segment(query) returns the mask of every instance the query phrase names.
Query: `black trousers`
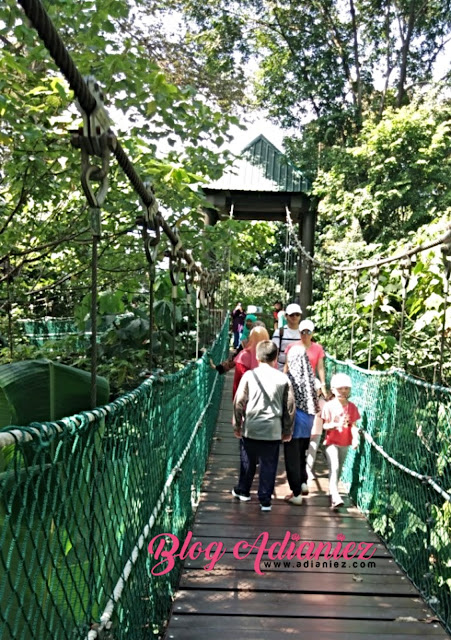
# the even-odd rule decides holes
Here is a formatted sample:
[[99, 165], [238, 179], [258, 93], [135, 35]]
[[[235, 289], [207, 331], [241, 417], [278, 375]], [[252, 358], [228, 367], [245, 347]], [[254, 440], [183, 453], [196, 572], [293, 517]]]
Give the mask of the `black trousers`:
[[277, 469], [279, 453], [280, 441], [272, 441], [258, 440], [242, 437], [240, 441], [240, 473], [238, 485], [235, 489], [240, 493], [247, 496], [249, 495], [253, 480], [255, 475], [257, 462], [259, 462], [259, 478], [258, 495], [259, 501], [263, 504], [267, 504], [271, 502], [271, 497], [274, 491]]
[[284, 454], [287, 478], [290, 488], [294, 496], [300, 495], [301, 491], [301, 486], [303, 483], [307, 483], [306, 454], [309, 447], [310, 438], [293, 438], [290, 442], [284, 443]]

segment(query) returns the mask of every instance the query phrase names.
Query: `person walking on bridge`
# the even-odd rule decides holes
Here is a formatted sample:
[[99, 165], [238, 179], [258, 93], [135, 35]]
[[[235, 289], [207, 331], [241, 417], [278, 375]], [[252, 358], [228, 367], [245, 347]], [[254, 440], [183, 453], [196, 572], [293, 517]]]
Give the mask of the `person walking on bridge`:
[[242, 306], [239, 302], [231, 314], [232, 318], [233, 340], [233, 348], [236, 349], [238, 348], [241, 340], [241, 335], [243, 331], [245, 320], [246, 315]]
[[[300, 341], [286, 347], [286, 356], [288, 357], [289, 351], [292, 346], [297, 345], [304, 346], [313, 371], [319, 380], [319, 387], [317, 390], [319, 393], [319, 402], [321, 411], [325, 403], [327, 397], [326, 380], [324, 361], [325, 353], [322, 345], [312, 340], [315, 328], [314, 324], [309, 318], [299, 323], [299, 329], [301, 336]], [[307, 468], [309, 481], [313, 481], [314, 477], [314, 467], [317, 453], [323, 430], [323, 422], [319, 411], [315, 418], [311, 435], [309, 447], [307, 454]], [[304, 496], [308, 493], [308, 489], [304, 492]]]
[[259, 343], [265, 340], [269, 340], [269, 335], [265, 327], [257, 326], [251, 330], [247, 344], [247, 345], [238, 355], [235, 359], [235, 370], [233, 384], [233, 397], [234, 397], [240, 381], [245, 372], [253, 369], [258, 366], [256, 350]]
[[250, 492], [257, 466], [259, 462], [259, 477], [258, 496], [262, 511], [270, 511], [272, 495], [274, 491], [279, 453], [280, 441], [288, 442], [291, 438], [295, 408], [293, 389], [287, 376], [274, 367], [277, 356], [277, 347], [269, 339], [259, 343], [256, 348], [257, 368], [246, 372], [241, 379], [234, 400], [234, 436], [240, 439], [240, 472], [238, 484], [232, 489], [232, 495], [244, 503], [251, 499]]
[[293, 387], [296, 405], [296, 411], [294, 429], [292, 439], [284, 445], [284, 453], [287, 478], [291, 491], [284, 499], [288, 502], [295, 505], [301, 505], [303, 500], [302, 495], [308, 493], [307, 480], [306, 455], [309, 445], [311, 432], [315, 416], [320, 411], [315, 386], [315, 380], [312, 369], [305, 347], [297, 345], [288, 350], [286, 366], [288, 377]]
[[356, 450], [359, 443], [359, 431], [355, 423], [361, 418], [359, 412], [355, 404], [349, 401], [352, 384], [351, 379], [347, 374], [339, 373], [331, 377], [331, 390], [336, 398], [326, 403], [322, 411], [322, 417], [324, 421], [324, 428], [327, 432], [325, 443], [326, 447], [326, 454], [329, 470], [329, 492], [331, 503], [331, 509], [336, 510], [344, 504], [338, 489], [338, 484], [345, 460], [350, 446]]
[[278, 349], [278, 357], [277, 362], [279, 370], [283, 371], [286, 359], [286, 350], [288, 346], [300, 340], [301, 336], [299, 329], [302, 313], [301, 307], [296, 303], [292, 303], [287, 306], [285, 313], [286, 314], [287, 326], [279, 328], [275, 331], [272, 337], [272, 340]]

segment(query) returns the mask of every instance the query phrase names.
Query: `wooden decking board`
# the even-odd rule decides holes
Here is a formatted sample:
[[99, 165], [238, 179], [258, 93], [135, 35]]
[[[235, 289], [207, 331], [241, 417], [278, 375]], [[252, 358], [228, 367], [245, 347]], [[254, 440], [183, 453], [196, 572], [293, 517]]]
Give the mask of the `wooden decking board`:
[[[394, 561], [378, 536], [371, 530], [366, 519], [345, 496], [345, 507], [338, 513], [330, 512], [327, 494], [327, 473], [322, 452], [318, 455], [319, 470], [313, 488], [301, 507], [294, 507], [284, 502], [283, 497], [288, 491], [284, 469], [282, 447], [272, 512], [260, 512], [256, 494], [258, 471], [250, 503], [241, 503], [231, 496], [231, 490], [237, 481], [239, 466], [239, 442], [232, 434], [231, 389], [232, 375], [227, 376], [216, 433], [213, 442], [193, 531], [192, 544], [201, 541], [203, 548], [214, 541], [223, 542], [225, 553], [210, 572], [203, 569], [208, 562], [202, 553], [200, 558], [186, 560], [165, 640], [277, 640], [290, 637], [302, 640], [410, 640], [429, 637], [444, 640], [449, 637], [403, 572]], [[323, 566], [324, 558], [320, 557], [320, 567], [296, 566], [306, 561], [293, 558], [289, 567], [283, 563], [288, 559], [275, 560], [281, 565], [264, 565], [269, 561], [268, 552], [263, 553], [259, 567], [263, 575], [257, 573], [254, 566], [257, 550], [253, 550], [246, 559], [236, 559], [232, 553], [235, 545], [240, 539], [252, 544], [263, 530], [269, 533], [269, 545], [282, 541], [287, 531], [299, 536], [298, 545], [303, 541], [331, 542], [333, 549], [338, 541], [337, 536], [345, 536], [342, 544], [361, 541], [371, 543], [375, 553], [362, 567], [359, 559], [337, 560], [339, 566]]]
[[[301, 639], [304, 640], [304, 632], [316, 632], [316, 640], [324, 640], [324, 633], [330, 633], [349, 634], [350, 640], [356, 640], [355, 634], [363, 638], [368, 636], [363, 634], [362, 622], [344, 619], [322, 619], [320, 630], [316, 618], [292, 618], [284, 620], [276, 616], [276, 611], [273, 617], [213, 616], [191, 614], [187, 616], [180, 614], [175, 614], [171, 620], [173, 630], [185, 629], [188, 622], [199, 632], [206, 630], [213, 632], [215, 638], [223, 637], [217, 635], [219, 630], [233, 632], [235, 640], [241, 637], [241, 633], [257, 632], [254, 638], [261, 638], [260, 634], [266, 632], [271, 633], [278, 632], [292, 635], [302, 631]], [[390, 637], [400, 638], [411, 638], [419, 635], [418, 640], [427, 637], [432, 637], [437, 640], [448, 639], [440, 625], [436, 623], [420, 622], [396, 622], [379, 620], [365, 621], [365, 633], [372, 634], [386, 640]], [[247, 634], [247, 638], [253, 637]], [[344, 636], [340, 635], [340, 639]]]
[[[199, 525], [196, 529], [198, 536], [218, 537], [218, 531], [220, 536], [235, 538], [238, 540], [254, 541], [262, 532], [266, 531], [270, 532], [270, 540], [274, 542], [282, 540], [288, 528], [292, 534], [298, 534], [303, 541], [323, 540], [337, 543], [337, 535], [343, 533], [346, 538], [345, 543], [352, 540], [351, 534], [353, 531], [358, 535], [359, 531], [344, 528], [339, 525], [324, 525], [324, 527], [305, 527], [301, 524], [289, 527], [285, 526], [274, 526], [269, 520], [272, 514], [258, 512], [261, 517], [260, 521], [256, 520], [249, 524], [249, 526], [242, 522], [243, 515], [239, 514], [240, 520], [240, 524], [235, 525], [231, 524], [205, 524]], [[369, 543], [378, 543], [379, 539], [375, 534], [365, 531], [360, 531], [360, 540]], [[347, 531], [350, 532], [348, 536]]]
[[[221, 627], [202, 629], [196, 629], [196, 640], [212, 640], [213, 636], [222, 640], [276, 640], [288, 638], [291, 640], [323, 640], [412, 640], [412, 634], [409, 633], [405, 634], [401, 632], [398, 634], [391, 633], [382, 635], [377, 633], [373, 634], [369, 634], [365, 631], [352, 633], [346, 632], [342, 633], [333, 631], [329, 632], [315, 630], [306, 632], [302, 628], [296, 631], [290, 629], [286, 630], [276, 630], [272, 631], [264, 630], [251, 630], [231, 629], [224, 623], [226, 627]], [[168, 636], [168, 640], [193, 640], [192, 630], [185, 627], [179, 627], [171, 630], [171, 635]], [[429, 637], [439, 640], [447, 640], [447, 636], [442, 635], [431, 635], [429, 629], [425, 630], [423, 627], [414, 637], [422, 640], [426, 636], [422, 635], [421, 631]], [[190, 615], [185, 622], [192, 626], [193, 622]]]
[[258, 592], [230, 590], [206, 590], [194, 589], [186, 590], [180, 589], [174, 603], [173, 611], [179, 613], [183, 610], [185, 614], [191, 613], [202, 614], [264, 616], [273, 616], [275, 611], [280, 618], [299, 617], [332, 618], [358, 620], [372, 620], [377, 619], [394, 620], [400, 617], [412, 617], [416, 619], [426, 619], [433, 615], [419, 598], [394, 596], [389, 598], [385, 596], [333, 595], [262, 591]]
[[[221, 536], [220, 539], [226, 549], [226, 558], [228, 554], [232, 555], [234, 547], [240, 540], [240, 538], [230, 538]], [[382, 559], [390, 559], [390, 554], [383, 545], [376, 545], [376, 551], [371, 560], [376, 561]], [[204, 535], [197, 536], [193, 535], [192, 542], [201, 542], [204, 547], [210, 543], [219, 539], [217, 534], [209, 537]], [[256, 555], [257, 551], [252, 550], [251, 556]], [[323, 560], [323, 555], [321, 555], [321, 560]], [[266, 558], [267, 554], [262, 557]], [[322, 540], [318, 540], [320, 543]]]
[[416, 596], [416, 591], [410, 582], [402, 576], [393, 574], [389, 576], [368, 574], [362, 575], [355, 569], [354, 573], [344, 574], [335, 574], [330, 572], [321, 574], [302, 571], [267, 571], [263, 566], [264, 576], [259, 576], [253, 570], [239, 571], [234, 569], [226, 570], [221, 565], [220, 569], [209, 571], [206, 576], [203, 569], [186, 570], [179, 587], [185, 590], [189, 588], [227, 590], [231, 586], [238, 590], [259, 591], [263, 590], [284, 592], [287, 582], [289, 580], [291, 593], [315, 593], [330, 594], [338, 591], [342, 594], [354, 593], [359, 595]]
[[[328, 511], [327, 515], [321, 516], [317, 516], [314, 508], [307, 510], [304, 506], [298, 507], [288, 505], [281, 501], [280, 506], [275, 500], [273, 503], [273, 513], [277, 512], [278, 522], [281, 526], [290, 526], [298, 524], [301, 519], [304, 526], [316, 527], [330, 524], [334, 526], [346, 527], [361, 531], [370, 531], [367, 521], [363, 519], [347, 518], [344, 522], [341, 518], [337, 526], [337, 521], [336, 514]], [[216, 505], [216, 509], [213, 505], [206, 506], [201, 504], [196, 517], [196, 524], [212, 524], [214, 523], [227, 525], [236, 521], [237, 508], [241, 514], [246, 516], [246, 521], [252, 524], [259, 519], [260, 512], [252, 508], [252, 503], [245, 503], [249, 505], [242, 508], [240, 504], [234, 504], [231, 509], [227, 509], [224, 504]]]
[[[402, 571], [394, 561], [385, 555], [380, 555], [376, 554], [373, 558], [377, 567], [368, 566], [356, 568], [340, 563], [338, 567], [332, 569], [328, 566], [317, 568], [309, 568], [308, 575], [312, 574], [329, 575], [333, 572], [333, 575], [344, 573], [348, 573], [360, 575], [369, 574], [372, 576], [386, 576], [388, 580], [393, 575], [403, 575]], [[245, 559], [236, 559], [230, 550], [223, 556], [218, 564], [218, 570], [223, 571], [232, 570], [237, 571], [244, 571], [253, 570], [256, 552]], [[206, 563], [203, 557], [192, 560], [188, 558], [185, 562], [186, 569], [203, 569]], [[283, 564], [280, 568], [261, 566], [261, 570], [265, 572], [284, 573], [288, 572], [301, 571], [293, 568], [287, 569]], [[268, 561], [269, 557], [265, 554], [262, 560], [262, 564]], [[404, 580], [408, 579], [403, 576]]]

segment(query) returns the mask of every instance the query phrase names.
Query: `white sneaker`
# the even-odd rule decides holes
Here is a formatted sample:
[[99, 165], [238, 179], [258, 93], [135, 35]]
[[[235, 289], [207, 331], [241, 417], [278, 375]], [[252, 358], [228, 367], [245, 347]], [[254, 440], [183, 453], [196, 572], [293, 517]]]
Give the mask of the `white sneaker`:
[[262, 504], [260, 505], [261, 511], [271, 511], [272, 507], [271, 508], [271, 504]]
[[308, 495], [309, 493], [309, 489], [307, 484], [306, 483], [302, 483], [301, 486], [301, 494], [304, 495]]
[[302, 495], [297, 495], [299, 496], [293, 496], [287, 500], [290, 503], [294, 505], [298, 506], [302, 505], [303, 501], [303, 499]]
[[233, 496], [241, 501], [246, 502], [251, 500], [251, 498], [250, 496], [246, 496], [242, 494], [236, 492], [235, 489], [232, 489], [232, 492], [231, 492]]

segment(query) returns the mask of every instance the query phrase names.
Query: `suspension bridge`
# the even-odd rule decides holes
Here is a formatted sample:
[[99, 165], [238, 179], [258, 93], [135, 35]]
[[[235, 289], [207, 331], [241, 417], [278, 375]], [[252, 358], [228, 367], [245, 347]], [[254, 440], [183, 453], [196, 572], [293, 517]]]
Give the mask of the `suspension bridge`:
[[[140, 387], [104, 406], [97, 407], [97, 368], [96, 283], [101, 207], [107, 195], [110, 155], [114, 156], [141, 200], [143, 214], [138, 221], [149, 269], [149, 310], [153, 310], [153, 274], [158, 243], [164, 233], [170, 242], [169, 269], [174, 288], [183, 272], [187, 288], [197, 288], [197, 316], [202, 303], [212, 309], [219, 276], [200, 267], [160, 213], [154, 192], [143, 182], [109, 126], [98, 85], [81, 77], [41, 4], [36, 0], [19, 0], [22, 7], [74, 91], [84, 114], [84, 131], [75, 135], [71, 143], [82, 152], [82, 186], [92, 213], [91, 406], [73, 416], [0, 429], [0, 567], [0, 639], [33, 640], [51, 637], [85, 640], [158, 637], [200, 640], [214, 633], [218, 638], [278, 638], [296, 634], [330, 640], [373, 638], [451, 637], [451, 478], [450, 471], [451, 391], [447, 387], [423, 382], [399, 370], [371, 371], [371, 329], [369, 334], [368, 369], [327, 356], [327, 375], [343, 370], [352, 377], [354, 400], [362, 417], [360, 447], [347, 458], [342, 480], [349, 494], [343, 514], [331, 514], [327, 507], [325, 479], [319, 474], [314, 491], [299, 509], [282, 502], [284, 479], [279, 475], [274, 510], [266, 515], [233, 500], [230, 493], [239, 458], [231, 430], [230, 380], [218, 375], [209, 365], [210, 356], [216, 363], [228, 356], [228, 316], [217, 310], [209, 350], [201, 355], [198, 329], [195, 359], [176, 374], [153, 373]], [[304, 225], [297, 246], [302, 257], [299, 277], [309, 284], [302, 293], [308, 305], [312, 266], [351, 274], [358, 287], [357, 272], [372, 269], [373, 301], [381, 264], [403, 261], [403, 306], [410, 272], [409, 257], [441, 245], [444, 258], [444, 293], [447, 300], [450, 266], [450, 234], [399, 255], [354, 265], [323, 265], [312, 257], [313, 227], [297, 176], [283, 176], [292, 185], [291, 200], [272, 198], [270, 215], [286, 217], [293, 236], [292, 215]], [[297, 554], [302, 542], [323, 543], [317, 566], [302, 547], [295, 565], [277, 565], [267, 547], [260, 549], [262, 532], [268, 532], [268, 544], [285, 542]], [[148, 544], [165, 533], [186, 544], [185, 562], [177, 555], [170, 570], [158, 570]], [[209, 559], [187, 551], [191, 542], [204, 548], [215, 541], [223, 543], [225, 551], [212, 570], [204, 570]], [[375, 555], [343, 563], [345, 543], [370, 546]], [[241, 540], [256, 544], [245, 559], [234, 551]], [[235, 215], [249, 216], [249, 200], [245, 197], [233, 207]], [[220, 209], [220, 185], [210, 190], [211, 204]], [[442, 376], [446, 311], [445, 303], [439, 380]], [[149, 366], [152, 370], [152, 334], [150, 330]], [[230, 215], [230, 203], [224, 200], [224, 215]], [[100, 158], [101, 167], [90, 163]]]

